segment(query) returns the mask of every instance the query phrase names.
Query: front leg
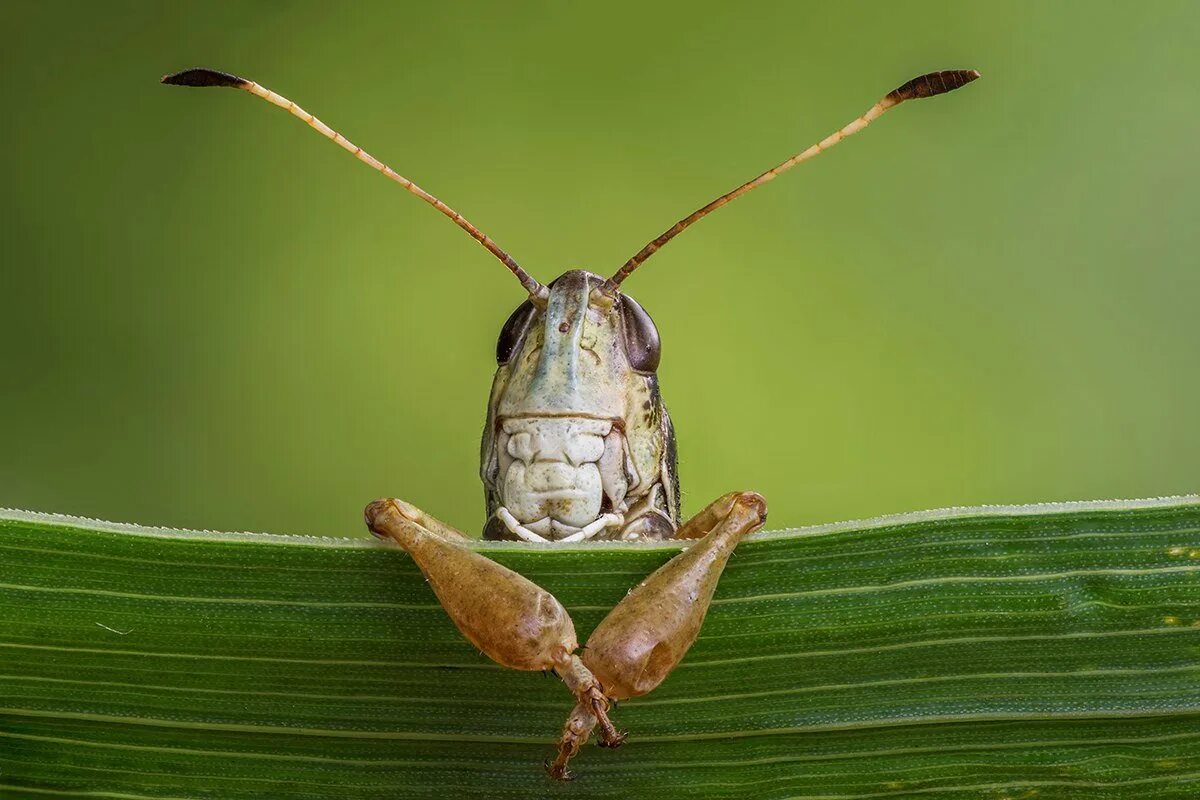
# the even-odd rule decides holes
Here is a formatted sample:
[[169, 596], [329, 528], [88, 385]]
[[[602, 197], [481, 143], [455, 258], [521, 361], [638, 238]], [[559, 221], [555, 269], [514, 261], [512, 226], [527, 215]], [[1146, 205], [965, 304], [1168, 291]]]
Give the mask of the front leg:
[[[654, 689], [673, 671], [697, 637], [724, 566], [741, 538], [762, 525], [766, 517], [766, 502], [760, 495], [748, 492], [723, 495], [679, 530], [680, 537], [699, 539], [686, 550], [677, 555], [629, 592], [590, 635], [581, 660], [599, 681], [604, 697], [611, 701], [644, 695]], [[582, 702], [571, 712], [560, 739], [558, 756], [548, 769], [554, 778], [569, 778], [568, 762], [584, 744], [597, 724], [601, 727], [601, 745], [611, 747], [619, 746], [625, 738], [607, 721]]]

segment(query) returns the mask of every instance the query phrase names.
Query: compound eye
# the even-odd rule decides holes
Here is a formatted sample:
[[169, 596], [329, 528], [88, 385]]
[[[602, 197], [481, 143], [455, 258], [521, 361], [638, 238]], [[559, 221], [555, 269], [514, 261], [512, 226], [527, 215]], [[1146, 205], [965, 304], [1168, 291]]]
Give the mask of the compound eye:
[[528, 300], [517, 307], [504, 324], [497, 341], [496, 354], [497, 363], [501, 366], [507, 364], [520, 348], [536, 313], [534, 305]]
[[631, 367], [636, 371], [646, 373], [654, 373], [659, 365], [661, 354], [661, 345], [658, 331], [651, 317], [637, 302], [627, 295], [621, 295], [620, 306], [626, 351]]

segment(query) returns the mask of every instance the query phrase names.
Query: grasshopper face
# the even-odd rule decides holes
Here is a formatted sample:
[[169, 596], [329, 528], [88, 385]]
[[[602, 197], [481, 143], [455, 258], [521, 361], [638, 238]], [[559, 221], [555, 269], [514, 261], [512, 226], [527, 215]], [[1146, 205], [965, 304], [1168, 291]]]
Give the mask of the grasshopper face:
[[[551, 283], [544, 305], [527, 299], [504, 323], [497, 345], [497, 362], [482, 445], [481, 466], [489, 519], [484, 536], [555, 541], [578, 538], [660, 538], [671, 534], [679, 522], [674, 433], [659, 391], [656, 371], [660, 356], [659, 336], [651, 317], [629, 295], [603, 293], [603, 277], [581, 270], [571, 270]], [[580, 537], [592, 525], [595, 530]]]

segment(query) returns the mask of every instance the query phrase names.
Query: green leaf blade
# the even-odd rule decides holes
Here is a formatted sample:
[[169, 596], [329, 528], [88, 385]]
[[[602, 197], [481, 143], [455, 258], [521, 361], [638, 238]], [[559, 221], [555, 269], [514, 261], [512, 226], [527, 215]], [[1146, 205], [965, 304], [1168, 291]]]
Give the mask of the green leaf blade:
[[[578, 760], [579, 782], [552, 784], [539, 771], [571, 703], [558, 681], [500, 669], [478, 654], [455, 631], [410, 560], [396, 549], [366, 542], [158, 531], [18, 512], [0, 512], [0, 797], [421, 797], [438, 794], [498, 797], [898, 797], [1187, 797], [1200, 790], [1200, 498], [937, 512], [751, 537], [731, 560], [700, 638], [679, 669], [653, 694], [620, 706], [616, 718], [633, 736], [620, 752], [588, 748]], [[627, 589], [672, 555], [675, 545], [538, 548], [482, 543], [479, 548], [557, 594], [585, 635]]]

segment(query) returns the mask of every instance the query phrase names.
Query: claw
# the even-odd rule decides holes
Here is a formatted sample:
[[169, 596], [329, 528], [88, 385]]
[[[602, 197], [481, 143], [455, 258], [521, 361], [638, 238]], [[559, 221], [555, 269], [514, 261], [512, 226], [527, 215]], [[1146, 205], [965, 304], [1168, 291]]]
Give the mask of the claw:
[[544, 763], [544, 768], [548, 775], [555, 780], [566, 782], [573, 781], [576, 776], [574, 772], [567, 768], [565, 760], [560, 756], [553, 761], [547, 759]]
[[611, 738], [606, 734], [601, 736], [597, 744], [601, 747], [611, 749], [616, 749], [621, 747], [628, 739], [629, 735], [627, 731], [618, 731], [614, 730]]

